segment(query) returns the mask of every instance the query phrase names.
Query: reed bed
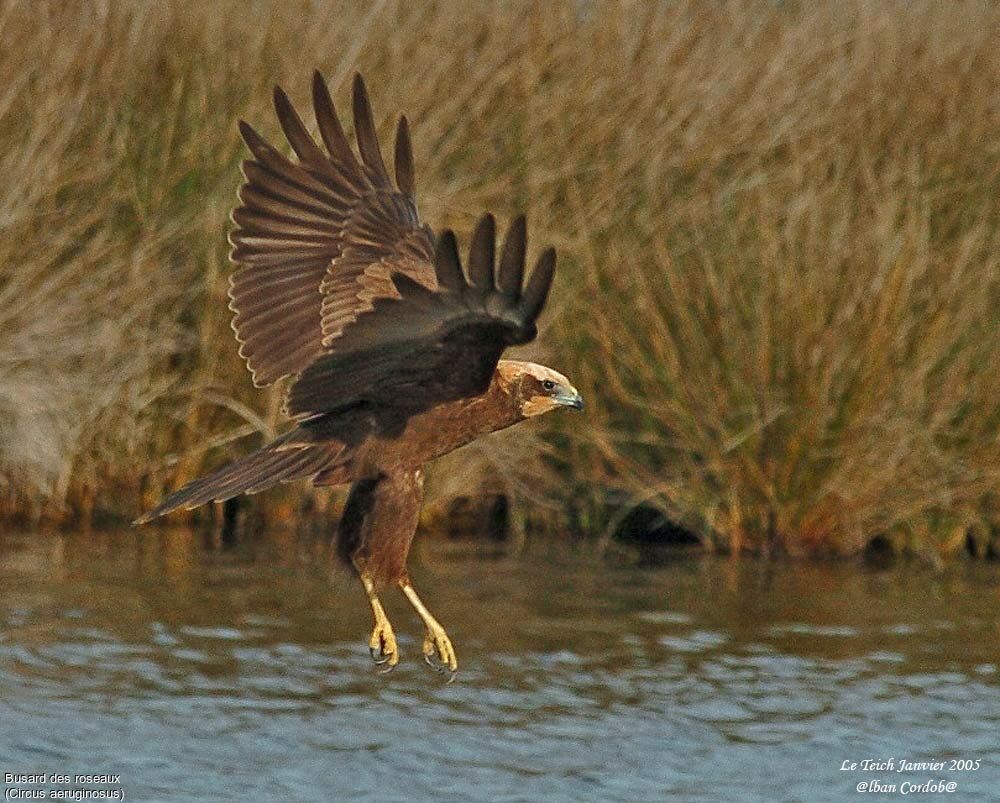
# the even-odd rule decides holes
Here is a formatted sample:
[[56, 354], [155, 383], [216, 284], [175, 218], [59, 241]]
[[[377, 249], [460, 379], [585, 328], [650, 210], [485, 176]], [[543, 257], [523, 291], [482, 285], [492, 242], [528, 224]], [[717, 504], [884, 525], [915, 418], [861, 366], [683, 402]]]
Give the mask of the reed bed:
[[[277, 82], [305, 107], [312, 68], [322, 69], [342, 105], [354, 70], [365, 74], [386, 143], [397, 113], [406, 112], [414, 130], [421, 212], [431, 222], [467, 234], [480, 212], [528, 213], [532, 244], [556, 244], [561, 265], [543, 336], [531, 352], [571, 375], [589, 401], [585, 417], [520, 427], [457, 453], [436, 466], [430, 487], [436, 500], [485, 488], [514, 491], [521, 520], [606, 534], [634, 504], [654, 505], [716, 549], [800, 554], [859, 552], [874, 539], [935, 558], [969, 547], [978, 554], [996, 552], [1000, 471], [1000, 263], [997, 239], [1000, 186], [1000, 8], [989, 3], [824, 2], [340, 2], [8, 2], [0, 5], [0, 176], [0, 508], [4, 516], [72, 522], [130, 518], [160, 494], [281, 429], [280, 391], [254, 391], [232, 340], [226, 303], [228, 216], [239, 180], [239, 117], [281, 143], [268, 98]], [[258, 496], [261, 509], [283, 518], [313, 492], [292, 487]]]

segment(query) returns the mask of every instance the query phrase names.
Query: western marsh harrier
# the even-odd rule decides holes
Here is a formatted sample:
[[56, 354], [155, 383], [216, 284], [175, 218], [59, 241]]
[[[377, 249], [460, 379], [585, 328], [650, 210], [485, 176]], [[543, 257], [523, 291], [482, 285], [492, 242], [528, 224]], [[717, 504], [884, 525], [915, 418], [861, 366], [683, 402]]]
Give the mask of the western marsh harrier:
[[408, 578], [405, 564], [421, 508], [424, 464], [486, 434], [562, 407], [582, 409], [582, 398], [563, 375], [538, 364], [499, 359], [507, 347], [531, 342], [553, 279], [556, 252], [545, 249], [525, 282], [526, 226], [522, 216], [510, 223], [497, 261], [495, 222], [486, 214], [476, 226], [464, 272], [453, 232], [445, 230], [437, 239], [417, 215], [411, 142], [406, 117], [399, 120], [395, 143], [393, 184], [382, 158], [366, 87], [358, 75], [353, 86], [354, 126], [360, 160], [349, 144], [321, 74], [315, 73], [312, 89], [316, 120], [325, 151], [313, 139], [282, 89], [273, 91], [278, 120], [298, 160], [292, 162], [242, 121], [239, 129], [252, 157], [242, 163], [245, 178], [233, 216], [231, 259], [241, 267], [231, 276], [230, 305], [240, 352], [259, 387], [292, 376], [284, 407], [295, 426], [257, 451], [188, 484], [138, 520], [139, 524], [171, 511], [257, 492], [281, 482], [307, 479], [317, 486], [353, 484], [337, 533], [337, 554], [360, 574], [375, 620], [369, 646], [374, 660], [391, 670], [399, 661], [396, 637], [376, 593], [382, 586], [397, 584], [427, 626], [423, 649], [427, 662], [454, 673], [458, 662], [448, 636], [417, 595]]

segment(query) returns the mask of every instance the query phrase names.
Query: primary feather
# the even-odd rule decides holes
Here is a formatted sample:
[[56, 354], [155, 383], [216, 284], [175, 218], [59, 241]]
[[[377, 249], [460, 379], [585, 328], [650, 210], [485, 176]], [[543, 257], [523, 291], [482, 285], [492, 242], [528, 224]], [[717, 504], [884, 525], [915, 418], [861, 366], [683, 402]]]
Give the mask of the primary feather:
[[[439, 288], [432, 290], [402, 274], [392, 276], [399, 297], [383, 297], [374, 302], [372, 310], [345, 328], [335, 347], [312, 362], [290, 388], [286, 408], [291, 416], [313, 415], [363, 403], [377, 413], [386, 410], [404, 418], [445, 402], [485, 392], [504, 348], [531, 341], [537, 332], [535, 322], [553, 278], [554, 251], [544, 252], [522, 295], [520, 286], [509, 285], [504, 293], [494, 283], [495, 228], [492, 216], [486, 214], [478, 224], [469, 255], [469, 280], [463, 273], [453, 232], [445, 231], [439, 239], [435, 264]], [[504, 245], [507, 271], [520, 278], [524, 273], [525, 245], [524, 226], [514, 223]]]
[[234, 330], [256, 385], [267, 385], [286, 375], [299, 373], [324, 351], [357, 316], [370, 309], [373, 300], [395, 292], [388, 277], [397, 272], [433, 284], [433, 235], [420, 221], [416, 211], [411, 149], [406, 124], [400, 124], [396, 147], [398, 186], [394, 189], [385, 170], [375, 133], [374, 120], [363, 81], [357, 76], [354, 87], [355, 128], [361, 160], [356, 157], [347, 141], [322, 76], [314, 75], [313, 102], [325, 153], [315, 142], [283, 89], [275, 88], [274, 103], [279, 123], [299, 162], [293, 162], [268, 143], [249, 125], [241, 122], [240, 130], [253, 158], [242, 163], [245, 182], [239, 193], [241, 204], [233, 211], [232, 260], [242, 267], [231, 277], [230, 296]]

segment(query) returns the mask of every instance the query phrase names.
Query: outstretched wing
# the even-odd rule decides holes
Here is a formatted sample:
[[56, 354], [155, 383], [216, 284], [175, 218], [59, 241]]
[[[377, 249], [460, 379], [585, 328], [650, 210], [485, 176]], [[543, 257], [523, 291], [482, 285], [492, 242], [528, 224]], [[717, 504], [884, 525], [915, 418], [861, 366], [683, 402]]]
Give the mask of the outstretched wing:
[[253, 157], [241, 165], [246, 180], [239, 193], [241, 203], [231, 215], [237, 227], [231, 234], [232, 260], [242, 267], [230, 277], [230, 306], [240, 350], [257, 385], [267, 385], [288, 374], [301, 372], [378, 298], [396, 295], [390, 276], [398, 272], [428, 287], [435, 287], [432, 233], [420, 223], [416, 210], [413, 160], [407, 121], [401, 117], [395, 143], [395, 187], [391, 182], [381, 155], [367, 92], [360, 76], [355, 76], [353, 91], [354, 124], [360, 160], [355, 155], [345, 135], [322, 76], [317, 71], [313, 81], [313, 99], [318, 127], [327, 153], [316, 144], [284, 92], [275, 87], [274, 102], [279, 122], [299, 162], [292, 162], [242, 121], [239, 129]]
[[537, 333], [536, 322], [546, 300], [554, 274], [555, 252], [550, 248], [542, 254], [523, 289], [526, 243], [525, 218], [517, 218], [506, 235], [498, 271], [495, 271], [495, 222], [488, 214], [478, 224], [470, 250], [468, 278], [463, 273], [453, 232], [446, 230], [438, 240], [435, 258], [437, 289], [431, 289], [404, 275], [394, 275], [393, 282], [399, 296], [375, 299], [372, 311], [345, 327], [334, 349], [324, 354], [303, 371], [290, 390], [286, 410], [295, 417], [365, 407], [377, 416], [400, 420], [444, 402], [479, 395], [486, 390], [504, 348], [532, 340]]

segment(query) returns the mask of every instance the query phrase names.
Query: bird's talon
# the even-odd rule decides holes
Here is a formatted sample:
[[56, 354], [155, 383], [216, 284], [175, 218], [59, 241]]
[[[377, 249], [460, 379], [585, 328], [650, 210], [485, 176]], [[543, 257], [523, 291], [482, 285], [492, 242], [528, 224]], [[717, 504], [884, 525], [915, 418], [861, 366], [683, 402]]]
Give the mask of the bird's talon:
[[376, 666], [380, 668], [380, 673], [385, 674], [393, 670], [399, 661], [399, 656], [397, 651], [388, 651], [380, 653], [371, 650], [372, 654], [372, 659]]
[[377, 622], [369, 642], [369, 651], [373, 662], [379, 667], [386, 667], [380, 671], [384, 673], [391, 671], [399, 662], [399, 655], [395, 635], [388, 620]]
[[438, 631], [428, 631], [425, 637], [423, 648], [424, 659], [428, 666], [440, 674], [450, 673], [449, 683], [453, 680], [457, 669], [457, 661], [454, 649], [447, 635], [443, 630]]

